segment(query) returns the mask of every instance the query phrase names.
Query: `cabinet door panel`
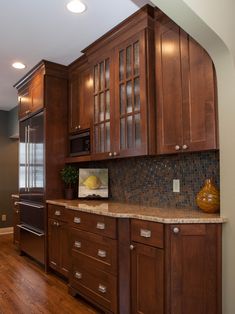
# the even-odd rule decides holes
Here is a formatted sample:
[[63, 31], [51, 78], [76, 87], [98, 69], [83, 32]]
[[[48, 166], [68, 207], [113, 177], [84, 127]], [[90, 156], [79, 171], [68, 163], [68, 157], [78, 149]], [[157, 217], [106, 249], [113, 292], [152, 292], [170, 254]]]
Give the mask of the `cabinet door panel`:
[[68, 226], [66, 223], [60, 222], [59, 228], [59, 233], [60, 251], [60, 271], [64, 276], [68, 277], [69, 269], [69, 258], [70, 260], [69, 253], [69, 235]]
[[56, 224], [59, 222], [50, 218], [48, 221], [48, 252], [49, 266], [54, 269], [57, 270], [59, 269], [60, 250], [60, 246], [59, 229]]
[[19, 109], [19, 117], [20, 119], [27, 115], [29, 112], [30, 114], [31, 102], [31, 98], [30, 94], [29, 87], [27, 84], [24, 88], [19, 91], [18, 99]]
[[116, 87], [116, 100], [115, 117], [116, 135], [115, 150], [119, 156], [130, 156], [147, 154], [148, 150], [147, 131], [147, 106], [146, 71], [146, 40], [144, 32], [141, 33], [131, 38], [123, 43], [115, 49], [115, 80], [118, 84]]
[[[184, 37], [188, 37], [187, 46], [188, 54], [188, 60], [182, 60], [182, 65], [184, 72], [182, 74], [185, 86], [185, 91], [187, 94], [183, 97], [186, 99], [187, 106], [184, 105], [184, 144], [188, 146], [190, 151], [199, 150], [215, 149], [217, 147], [216, 136], [216, 131], [217, 117], [216, 110], [215, 85], [214, 70], [212, 60], [203, 48], [190, 37], [185, 34]], [[184, 64], [183, 62], [188, 62]]]
[[34, 78], [31, 85], [31, 99], [32, 111], [35, 111], [41, 109], [39, 108], [43, 108], [44, 103], [43, 94], [43, 79], [44, 77], [42, 73], [38, 73]]
[[163, 314], [163, 295], [164, 291], [163, 286], [163, 259], [164, 257], [163, 250], [156, 248], [151, 247], [133, 242], [134, 248], [132, 252], [131, 258], [132, 268], [132, 313], [134, 314], [138, 313], [139, 314]]
[[[190, 313], [195, 314], [216, 314], [221, 313], [220, 277], [218, 275], [221, 270], [221, 254], [219, 241], [221, 226], [217, 225], [189, 225], [177, 225], [169, 226], [168, 233], [168, 237], [169, 241], [167, 245], [169, 249], [167, 259], [168, 269], [166, 269], [166, 283], [169, 288], [167, 300], [167, 313], [178, 314], [186, 314]], [[173, 231], [177, 228], [177, 234]]]
[[157, 91], [157, 141], [158, 153], [168, 153], [175, 152], [175, 147], [182, 145], [182, 92], [181, 85], [182, 87], [181, 68], [181, 51], [180, 30], [176, 25], [170, 22], [164, 25], [157, 22], [156, 25], [156, 69]]

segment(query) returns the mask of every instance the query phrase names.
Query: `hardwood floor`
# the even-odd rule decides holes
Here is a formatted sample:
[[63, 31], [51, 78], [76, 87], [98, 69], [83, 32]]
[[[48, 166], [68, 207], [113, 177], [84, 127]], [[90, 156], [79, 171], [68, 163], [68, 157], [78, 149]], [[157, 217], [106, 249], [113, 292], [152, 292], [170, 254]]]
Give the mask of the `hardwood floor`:
[[101, 313], [92, 308], [79, 298], [74, 298], [68, 294], [66, 282], [65, 283], [53, 275], [49, 274], [45, 274], [43, 270], [32, 262], [30, 259], [24, 256], [20, 256], [17, 250], [12, 243], [12, 235], [1, 235], [0, 238], [0, 314], [68, 314], [94, 314]]

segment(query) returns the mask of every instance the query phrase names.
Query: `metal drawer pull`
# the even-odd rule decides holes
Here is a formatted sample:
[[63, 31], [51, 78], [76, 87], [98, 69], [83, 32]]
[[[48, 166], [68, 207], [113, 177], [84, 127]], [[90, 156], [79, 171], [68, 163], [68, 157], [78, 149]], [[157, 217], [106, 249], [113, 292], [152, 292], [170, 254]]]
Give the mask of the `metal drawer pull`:
[[97, 255], [100, 257], [105, 258], [106, 256], [106, 251], [102, 250], [99, 249]]
[[56, 210], [54, 214], [54, 215], [58, 216], [62, 215], [61, 214], [60, 210]]
[[81, 248], [81, 242], [79, 241], [75, 241], [74, 243], [74, 247], [79, 248]]
[[140, 235], [141, 237], [150, 238], [151, 236], [151, 231], [146, 229], [140, 229]]
[[79, 272], [75, 272], [75, 278], [78, 279], [82, 279], [82, 273]]
[[102, 293], [106, 293], [107, 289], [106, 286], [105, 286], [101, 284], [99, 284], [98, 290]]
[[99, 222], [97, 222], [96, 228], [102, 230], [106, 229], [105, 228], [105, 223]]
[[74, 223], [80, 224], [81, 222], [81, 218], [79, 217], [74, 217]]
[[173, 229], [173, 233], [178, 234], [180, 231], [181, 230], [177, 227], [174, 227]]

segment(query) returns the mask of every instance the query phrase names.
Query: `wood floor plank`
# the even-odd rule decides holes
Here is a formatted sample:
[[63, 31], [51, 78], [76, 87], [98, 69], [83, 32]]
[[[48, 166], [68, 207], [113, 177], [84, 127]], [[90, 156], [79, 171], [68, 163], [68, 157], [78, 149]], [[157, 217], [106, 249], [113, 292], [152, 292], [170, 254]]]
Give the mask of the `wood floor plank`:
[[52, 274], [47, 274], [37, 265], [25, 256], [20, 256], [17, 250], [12, 243], [12, 235], [1, 235], [0, 238], [0, 314], [96, 314], [100, 313], [81, 299], [77, 298], [74, 298], [68, 294], [68, 289], [66, 283]]

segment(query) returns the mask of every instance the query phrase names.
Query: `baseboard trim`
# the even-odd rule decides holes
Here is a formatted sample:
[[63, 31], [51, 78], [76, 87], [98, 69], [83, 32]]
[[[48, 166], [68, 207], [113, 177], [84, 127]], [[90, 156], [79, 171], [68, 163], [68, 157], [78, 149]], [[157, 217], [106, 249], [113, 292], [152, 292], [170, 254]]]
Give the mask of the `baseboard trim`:
[[9, 227], [5, 228], [0, 228], [0, 235], [9, 234], [13, 233], [13, 227]]

